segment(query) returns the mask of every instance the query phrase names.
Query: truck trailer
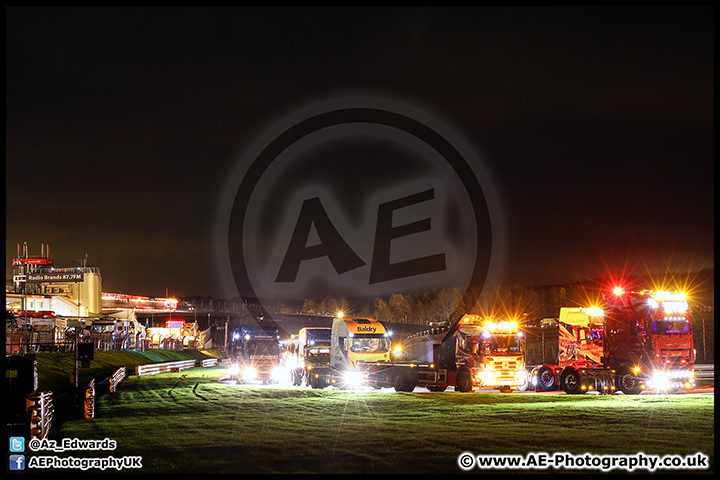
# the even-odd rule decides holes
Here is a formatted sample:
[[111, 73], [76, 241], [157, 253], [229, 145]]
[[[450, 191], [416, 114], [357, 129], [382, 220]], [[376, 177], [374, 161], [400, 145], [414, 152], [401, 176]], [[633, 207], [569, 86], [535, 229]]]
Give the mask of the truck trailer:
[[469, 392], [476, 388], [496, 388], [502, 391], [509, 391], [517, 389], [528, 381], [524, 361], [524, 339], [516, 323], [494, 321], [475, 315], [464, 315], [449, 335], [449, 327], [429, 330], [409, 337], [404, 342], [393, 347], [392, 336], [381, 323], [370, 317], [338, 317], [333, 320], [332, 329], [330, 366], [328, 384], [332, 383], [347, 387], [366, 385], [376, 388], [391, 387], [397, 391], [412, 392], [416, 386], [425, 387], [430, 391], [441, 392], [452, 386], [458, 392]]
[[644, 290], [627, 292], [617, 287], [612, 294], [606, 296], [604, 308], [578, 308], [564, 307], [560, 308], [557, 364], [541, 364], [531, 371], [531, 384], [538, 390], [552, 391], [561, 388], [567, 393], [574, 394], [596, 391], [603, 393], [622, 392], [626, 394], [638, 394], [645, 390], [671, 393], [683, 388], [692, 388], [694, 384], [694, 371], [695, 353], [693, 341], [691, 316], [685, 294], [678, 292]]

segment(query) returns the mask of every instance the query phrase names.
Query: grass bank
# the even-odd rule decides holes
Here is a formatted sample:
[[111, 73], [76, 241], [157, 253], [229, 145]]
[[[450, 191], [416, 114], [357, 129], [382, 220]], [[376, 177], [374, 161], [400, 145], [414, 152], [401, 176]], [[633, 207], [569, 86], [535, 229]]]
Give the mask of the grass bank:
[[[218, 381], [227, 370], [220, 366], [125, 379], [116, 393], [102, 395], [96, 399], [96, 419], [68, 419], [52, 431], [51, 438], [112, 439], [118, 443], [114, 452], [80, 452], [85, 456], [142, 456], [142, 468], [127, 473], [445, 473], [461, 473], [456, 461], [461, 453], [508, 455], [539, 452], [606, 455], [615, 454], [689, 455], [701, 452], [710, 457], [711, 468], [702, 472], [714, 471], [714, 397], [697, 395], [577, 396], [544, 394], [446, 393], [398, 393], [389, 390], [362, 392], [261, 387], [231, 385]], [[552, 468], [534, 473], [556, 473]]]

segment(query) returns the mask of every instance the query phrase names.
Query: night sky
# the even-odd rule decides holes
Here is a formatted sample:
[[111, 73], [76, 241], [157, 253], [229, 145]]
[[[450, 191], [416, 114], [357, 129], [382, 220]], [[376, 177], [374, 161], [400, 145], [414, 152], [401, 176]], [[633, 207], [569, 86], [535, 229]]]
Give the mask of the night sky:
[[[216, 222], [224, 187], [242, 152], [269, 126], [297, 107], [340, 93], [398, 98], [442, 119], [479, 151], [499, 199], [505, 230], [500, 283], [533, 285], [569, 282], [622, 273], [690, 272], [714, 266], [714, 29], [712, 8], [133, 8], [88, 8], [6, 7], [6, 278], [10, 278], [18, 243], [27, 242], [31, 254], [40, 254], [41, 244], [48, 244], [57, 266], [77, 265], [87, 254], [87, 264], [101, 268], [104, 291], [152, 296], [231, 296], [231, 290], [217, 270]], [[367, 181], [357, 176], [358, 190]]]

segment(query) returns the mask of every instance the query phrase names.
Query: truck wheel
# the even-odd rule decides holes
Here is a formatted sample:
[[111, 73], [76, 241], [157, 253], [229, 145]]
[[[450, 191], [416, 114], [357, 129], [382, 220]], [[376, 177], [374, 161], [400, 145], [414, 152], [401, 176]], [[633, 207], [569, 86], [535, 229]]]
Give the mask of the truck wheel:
[[570, 394], [578, 394], [582, 392], [581, 385], [581, 380], [578, 372], [571, 368], [567, 368], [562, 372], [560, 383], [565, 393]]
[[553, 371], [550, 367], [543, 367], [538, 371], [537, 380], [537, 385], [536, 389], [547, 391], [553, 391], [557, 390], [558, 386], [556, 380], [555, 375]]
[[522, 383], [518, 384], [517, 389], [520, 392], [524, 392], [532, 389], [532, 385], [530, 381], [530, 374], [526, 372], [525, 376], [524, 374]]
[[299, 386], [302, 384], [302, 380], [300, 375], [298, 371], [294, 369], [291, 373], [292, 381], [292, 385], [295, 386]]
[[473, 387], [472, 380], [472, 376], [470, 370], [462, 369], [457, 373], [456, 377], [456, 381], [455, 390], [459, 392], [471, 392]]
[[616, 380], [617, 389], [622, 391], [625, 394], [631, 394], [635, 395], [640, 393], [642, 390], [640, 382], [637, 376], [633, 374], [629, 367], [621, 367], [618, 372]]
[[411, 385], [407, 374], [403, 370], [399, 369], [392, 374], [392, 380], [393, 386], [396, 392], [412, 392], [414, 389], [414, 385]]
[[312, 388], [314, 389], [317, 388], [317, 379], [313, 376], [315, 375], [308, 374], [307, 381], [308, 385]]

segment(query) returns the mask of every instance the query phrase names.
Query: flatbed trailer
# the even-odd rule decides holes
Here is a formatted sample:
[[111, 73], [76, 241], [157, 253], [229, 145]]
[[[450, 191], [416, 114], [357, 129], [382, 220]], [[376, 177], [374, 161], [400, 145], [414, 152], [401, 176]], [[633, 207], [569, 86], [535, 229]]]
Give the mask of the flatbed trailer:
[[405, 342], [405, 354], [416, 360], [405, 360], [396, 352], [392, 352], [388, 333], [382, 324], [369, 317], [341, 317], [334, 319], [331, 346], [331, 366], [325, 383], [348, 387], [368, 385], [374, 388], [384, 388], [391, 387], [400, 392], [412, 392], [417, 385], [434, 392], [441, 392], [450, 387], [459, 392], [470, 392], [475, 388], [488, 387], [506, 391], [517, 389], [527, 382], [523, 352], [523, 337], [516, 324], [509, 322], [490, 322], [475, 315], [465, 315], [459, 322], [459, 328], [448, 337], [448, 328], [429, 332], [421, 332]]

